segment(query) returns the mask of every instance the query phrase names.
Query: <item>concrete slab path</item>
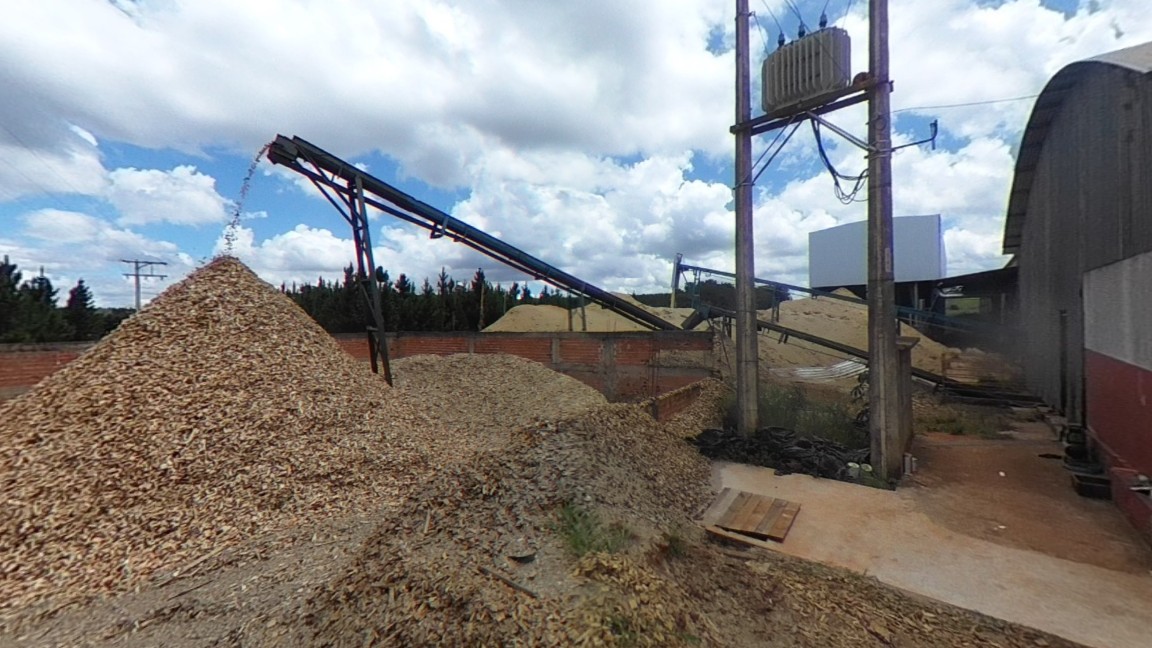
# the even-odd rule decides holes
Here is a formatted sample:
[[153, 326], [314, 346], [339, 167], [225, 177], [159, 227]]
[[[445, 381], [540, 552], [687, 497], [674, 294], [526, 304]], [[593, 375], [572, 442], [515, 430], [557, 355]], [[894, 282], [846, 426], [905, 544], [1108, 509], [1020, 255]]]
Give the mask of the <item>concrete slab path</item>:
[[[776, 476], [772, 469], [718, 462], [714, 466], [714, 485], [801, 502], [802, 508], [780, 552], [862, 572], [898, 588], [1100, 648], [1146, 648], [1152, 644], [1152, 574], [1118, 571], [989, 541], [954, 531], [933, 521], [917, 500], [923, 491], [908, 488], [893, 492], [801, 475]], [[1052, 533], [1060, 533], [1058, 522], [1053, 522]]]

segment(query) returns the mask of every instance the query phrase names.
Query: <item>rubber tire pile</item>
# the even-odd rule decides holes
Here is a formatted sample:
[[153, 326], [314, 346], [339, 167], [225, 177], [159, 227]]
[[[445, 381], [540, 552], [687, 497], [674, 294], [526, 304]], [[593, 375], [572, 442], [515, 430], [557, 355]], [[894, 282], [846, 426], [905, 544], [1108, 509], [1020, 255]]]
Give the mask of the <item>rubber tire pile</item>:
[[837, 442], [817, 437], [799, 437], [795, 431], [780, 427], [765, 427], [757, 430], [746, 438], [733, 429], [708, 428], [695, 437], [687, 439], [705, 456], [711, 459], [775, 468], [778, 475], [801, 473], [818, 477], [852, 482], [857, 481], [850, 476], [848, 466], [849, 462], [858, 464], [869, 463], [870, 449], [850, 449]]

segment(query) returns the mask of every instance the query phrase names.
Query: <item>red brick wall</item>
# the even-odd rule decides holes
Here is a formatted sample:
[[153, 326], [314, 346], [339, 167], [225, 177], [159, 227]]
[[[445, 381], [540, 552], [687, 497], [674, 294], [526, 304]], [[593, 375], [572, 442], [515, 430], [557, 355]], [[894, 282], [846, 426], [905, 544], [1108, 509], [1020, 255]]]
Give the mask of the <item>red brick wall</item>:
[[[421, 354], [444, 355], [460, 353], [505, 353], [534, 360], [575, 378], [604, 393], [612, 401], [641, 400], [681, 388], [711, 375], [714, 371], [711, 363], [712, 341], [709, 333], [672, 331], [668, 332], [585, 333], [404, 333], [387, 335], [389, 357], [395, 359]], [[23, 391], [77, 357], [89, 344], [58, 344], [54, 345], [0, 345], [0, 399]], [[684, 366], [682, 361], [673, 366], [663, 366], [656, 357], [662, 351], [699, 351], [702, 361], [698, 366]], [[338, 344], [350, 355], [365, 362], [369, 361], [366, 338], [362, 335], [337, 335]]]
[[87, 343], [72, 344], [12, 344], [0, 345], [0, 398], [18, 393], [25, 390], [73, 360], [92, 345]]
[[700, 395], [702, 387], [699, 381], [695, 381], [689, 384], [667, 392], [653, 398], [648, 403], [652, 416], [661, 422], [665, 422], [694, 404]]

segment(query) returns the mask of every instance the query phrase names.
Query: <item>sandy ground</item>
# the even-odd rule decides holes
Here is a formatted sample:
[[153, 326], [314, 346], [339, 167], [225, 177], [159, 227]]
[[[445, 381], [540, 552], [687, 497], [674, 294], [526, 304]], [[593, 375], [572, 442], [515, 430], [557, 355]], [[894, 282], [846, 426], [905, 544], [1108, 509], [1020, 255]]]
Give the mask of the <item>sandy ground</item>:
[[800, 475], [776, 476], [772, 470], [735, 464], [716, 464], [715, 484], [797, 501], [803, 507], [786, 541], [778, 546], [781, 552], [865, 573], [896, 587], [1101, 648], [1144, 647], [1151, 627], [1147, 603], [1152, 600], [1152, 554], [1109, 503], [1083, 499], [1073, 493], [1058, 462], [1037, 456], [1052, 450], [1051, 440], [1025, 438], [993, 440], [933, 435], [920, 439], [916, 451], [921, 469], [907, 487], [891, 492]]
[[941, 526], [962, 534], [1006, 546], [1039, 552], [1054, 557], [1113, 570], [1145, 575], [1152, 569], [1152, 548], [1145, 544], [1112, 502], [1079, 497], [1070, 486], [1069, 474], [1060, 467], [1061, 461], [1039, 455], [1059, 455], [1063, 450], [1043, 424], [1031, 424], [1032, 431], [1014, 439], [993, 440], [942, 434], [918, 435], [913, 449], [920, 470], [905, 481], [920, 510]]

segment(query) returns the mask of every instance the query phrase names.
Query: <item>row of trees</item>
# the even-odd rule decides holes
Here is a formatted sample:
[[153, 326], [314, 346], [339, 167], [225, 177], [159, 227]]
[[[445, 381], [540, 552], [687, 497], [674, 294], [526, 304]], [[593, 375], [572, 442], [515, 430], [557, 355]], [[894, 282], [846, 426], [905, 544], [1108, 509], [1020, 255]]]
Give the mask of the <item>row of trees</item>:
[[[458, 282], [442, 269], [433, 284], [427, 277], [418, 288], [404, 273], [393, 280], [386, 271], [380, 271], [383, 312], [387, 331], [479, 331], [503, 316], [509, 309], [522, 304], [546, 304], [569, 308], [579, 306], [578, 298], [544, 287], [538, 295], [533, 295], [527, 287], [514, 282], [509, 288], [488, 282], [483, 271], [479, 268], [468, 283]], [[328, 331], [334, 333], [362, 332], [368, 320], [366, 301], [356, 281], [353, 267], [348, 265], [341, 281], [320, 280], [314, 285], [282, 285], [281, 289]], [[730, 309], [737, 308], [734, 285], [710, 280], [700, 282], [699, 288], [689, 283], [688, 290], [699, 295], [700, 302]], [[757, 309], [767, 309], [790, 298], [788, 290], [759, 286], [757, 290]], [[634, 295], [638, 301], [650, 306], [669, 306], [670, 293]], [[678, 305], [689, 306], [692, 300], [689, 293], [679, 293]]]
[[91, 291], [82, 279], [69, 291], [65, 306], [58, 307], [58, 291], [43, 273], [25, 280], [21, 271], [6, 255], [0, 265], [0, 342], [21, 343], [95, 340], [112, 330], [131, 313], [132, 309], [95, 309]]
[[[433, 284], [427, 277], [418, 287], [406, 274], [401, 274], [393, 280], [387, 271], [380, 271], [382, 307], [388, 331], [445, 331], [480, 330], [502, 317], [509, 309], [522, 304], [547, 304], [570, 307], [577, 303], [573, 297], [544, 288], [539, 295], [533, 295], [528, 287], [515, 282], [509, 288], [487, 281], [483, 270], [477, 270], [470, 282], [458, 282], [442, 269]], [[345, 268], [342, 281], [327, 281], [321, 278], [315, 285], [284, 285], [280, 288], [325, 329], [333, 333], [361, 332], [369, 320], [366, 301], [356, 280], [352, 265]]]
[[[545, 287], [535, 296], [526, 285], [514, 283], [509, 287], [488, 282], [483, 271], [478, 269], [469, 282], [458, 282], [442, 269], [434, 283], [427, 278], [418, 286], [403, 273], [393, 280], [386, 271], [379, 271], [386, 330], [393, 331], [479, 331], [501, 317], [510, 309], [520, 304], [547, 304], [570, 308], [578, 306], [578, 298]], [[95, 340], [112, 330], [133, 311], [129, 309], [95, 309], [91, 291], [82, 278], [71, 290], [63, 307], [58, 306], [57, 290], [43, 273], [25, 280], [17, 267], [5, 256], [0, 266], [0, 342], [16, 343]], [[282, 285], [280, 289], [330, 333], [362, 332], [369, 319], [366, 303], [353, 268], [350, 264], [339, 281], [318, 280], [314, 285]], [[703, 302], [727, 308], [736, 307], [733, 285], [709, 280], [701, 283], [698, 292]], [[758, 291], [758, 308], [769, 308], [776, 301], [788, 299], [788, 294], [761, 287]], [[668, 306], [669, 294], [636, 295], [638, 300], [652, 306]], [[680, 305], [689, 306], [690, 296], [683, 294], [677, 299]]]

